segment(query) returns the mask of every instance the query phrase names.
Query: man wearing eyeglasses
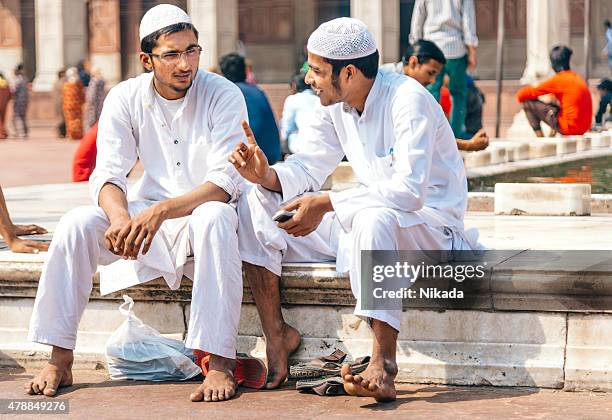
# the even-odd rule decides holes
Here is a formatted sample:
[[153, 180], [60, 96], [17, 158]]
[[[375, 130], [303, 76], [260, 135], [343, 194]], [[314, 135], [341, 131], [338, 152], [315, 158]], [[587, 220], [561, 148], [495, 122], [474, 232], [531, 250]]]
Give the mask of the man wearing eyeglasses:
[[[179, 288], [183, 273], [194, 280], [186, 347], [210, 353], [207, 378], [190, 397], [194, 401], [218, 401], [231, 398], [235, 392], [236, 341], [242, 296], [241, 262], [237, 241], [237, 216], [234, 205], [242, 179], [226, 159], [242, 136], [241, 120], [247, 119], [247, 109], [240, 89], [220, 76], [197, 69], [202, 48], [198, 44], [198, 33], [187, 14], [175, 6], [163, 4], [150, 9], [143, 17], [140, 27], [141, 50], [140, 60], [148, 73], [120, 83], [108, 93], [99, 122], [97, 164], [90, 180], [90, 190], [94, 205], [75, 209], [64, 215], [57, 228], [41, 278], [30, 324], [30, 340], [53, 346], [50, 363], [25, 387], [30, 394], [55, 395], [60, 387], [72, 385], [72, 366], [77, 328], [92, 289], [92, 277], [100, 264], [100, 292], [105, 294], [163, 277], [172, 290]], [[145, 173], [128, 193], [127, 175], [139, 158]]]

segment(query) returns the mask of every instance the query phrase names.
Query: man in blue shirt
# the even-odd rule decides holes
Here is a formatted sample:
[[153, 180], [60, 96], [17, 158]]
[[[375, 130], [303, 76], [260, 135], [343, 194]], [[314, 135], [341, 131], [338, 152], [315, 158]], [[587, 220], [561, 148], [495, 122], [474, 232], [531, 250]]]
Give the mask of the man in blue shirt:
[[255, 85], [246, 83], [246, 71], [245, 58], [235, 53], [230, 53], [222, 57], [220, 61], [220, 67], [221, 71], [226, 78], [236, 84], [242, 92], [245, 98], [250, 126], [270, 164], [273, 164], [281, 159], [281, 150], [279, 132], [270, 104], [264, 92]]

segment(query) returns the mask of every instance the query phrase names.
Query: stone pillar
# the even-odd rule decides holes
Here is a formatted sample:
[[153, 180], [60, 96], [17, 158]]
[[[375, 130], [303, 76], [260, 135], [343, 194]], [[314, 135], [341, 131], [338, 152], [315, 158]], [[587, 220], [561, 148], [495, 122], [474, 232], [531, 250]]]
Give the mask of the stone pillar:
[[20, 0], [4, 0], [0, 2], [0, 70], [6, 78], [11, 78], [15, 67], [18, 64], [23, 61], [20, 16]]
[[144, 12], [140, 1], [126, 1], [124, 9], [120, 16], [121, 38], [121, 56], [122, 78], [128, 78], [133, 77], [141, 73], [143, 69], [139, 59], [140, 48], [139, 29], [140, 21]]
[[[521, 84], [535, 84], [549, 77], [554, 73], [551, 67], [549, 56], [550, 51], [553, 46], [561, 44], [569, 46], [570, 37], [569, 0], [527, 0], [527, 61], [525, 70], [521, 79]], [[514, 138], [531, 138], [535, 136], [523, 111], [519, 111], [515, 116], [512, 124], [507, 133], [507, 137]], [[542, 124], [543, 131], [547, 133], [549, 129], [546, 125]]]
[[89, 17], [90, 37], [89, 42], [90, 60], [91, 68], [99, 68], [103, 76], [109, 84], [113, 85], [117, 83], [121, 80], [121, 56], [119, 23], [120, 15], [119, 11], [120, 9], [119, 0], [90, 0], [89, 5]]
[[400, 56], [399, 49], [399, 36], [400, 32], [399, 9], [399, 1], [395, 0], [381, 0], [377, 1], [365, 0], [351, 0], [350, 7], [352, 17], [362, 20], [368, 27], [373, 34], [377, 44], [382, 63], [397, 62]]
[[35, 0], [36, 34], [37, 73], [33, 87], [35, 91], [50, 91], [60, 69], [76, 65], [79, 61], [87, 58], [87, 5], [85, 0]]
[[208, 69], [218, 64], [219, 57], [225, 54], [236, 50], [238, 38], [238, 0], [188, 0], [188, 12], [192, 19], [194, 25], [199, 32], [199, 42], [203, 49], [202, 55], [200, 59], [200, 68]]
[[569, 0], [528, 0], [527, 5], [527, 61], [525, 70], [521, 79], [522, 84], [531, 84], [539, 82], [547, 78], [553, 74], [549, 58], [550, 51], [553, 46], [561, 44], [569, 46], [570, 38]]

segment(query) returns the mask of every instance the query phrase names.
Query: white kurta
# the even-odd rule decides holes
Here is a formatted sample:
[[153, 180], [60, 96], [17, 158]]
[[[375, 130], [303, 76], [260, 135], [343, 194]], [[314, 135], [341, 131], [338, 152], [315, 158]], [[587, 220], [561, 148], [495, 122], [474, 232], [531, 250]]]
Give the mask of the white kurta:
[[[245, 261], [268, 268], [272, 272], [280, 274], [280, 261], [319, 261], [336, 258], [336, 270], [350, 273], [352, 289], [358, 300], [356, 314], [381, 319], [399, 330], [399, 315], [391, 311], [363, 311], [359, 306], [360, 274], [360, 250], [472, 249], [477, 247], [476, 232], [464, 232], [463, 219], [467, 203], [467, 183], [464, 166], [456, 145], [453, 133], [440, 107], [431, 94], [413, 79], [393, 73], [379, 72], [368, 96], [362, 114], [342, 103], [326, 107], [319, 106], [311, 123], [304, 134], [304, 148], [285, 162], [273, 165], [282, 187], [282, 196], [259, 187], [253, 188], [239, 203], [239, 241], [241, 257]], [[360, 186], [330, 194], [334, 212], [327, 215], [317, 230], [304, 238], [293, 238], [274, 226], [270, 216], [284, 202], [309, 191], [317, 191], [345, 155], [351, 164]]]
[[[92, 277], [100, 263], [100, 286], [102, 295], [163, 276], [170, 288], [178, 289], [183, 273], [193, 279], [192, 300], [186, 346], [234, 359], [242, 295], [242, 276], [237, 234], [238, 220], [234, 203], [238, 198], [241, 178], [226, 158], [244, 136], [240, 122], [247, 119], [246, 105], [240, 90], [232, 83], [217, 75], [200, 70], [169, 127], [155, 98], [151, 73], [118, 84], [108, 93], [99, 122], [97, 164], [89, 183], [94, 205], [77, 208], [64, 215], [58, 224], [40, 280], [30, 325], [29, 340], [70, 349], [75, 348], [77, 328], [92, 289]], [[128, 194], [128, 208], [132, 216], [158, 202], [185, 194], [209, 181], [224, 189], [231, 197], [231, 203], [207, 202], [197, 207], [190, 216], [164, 221], [146, 255], [139, 254], [137, 261], [121, 260], [106, 248], [103, 235], [110, 225], [108, 219], [98, 204], [98, 195], [104, 183], [113, 183], [127, 193], [127, 175], [139, 158], [144, 168], [143, 176]], [[188, 255], [193, 255], [193, 263], [186, 264]]]
[[[155, 96], [151, 72], [118, 84], [108, 93], [99, 123], [97, 145], [98, 149], [96, 167], [90, 179], [90, 191], [93, 202], [97, 206], [99, 191], [106, 182], [114, 183], [128, 194], [126, 176], [139, 158], [144, 168], [144, 174], [130, 190], [128, 196], [129, 201], [141, 202], [136, 213], [156, 202], [182, 195], [209, 181], [224, 189], [234, 202], [238, 198], [241, 177], [226, 160], [234, 147], [244, 136], [240, 122], [248, 119], [244, 99], [239, 89], [233, 83], [215, 74], [199, 70], [180, 108], [169, 127]], [[179, 287], [189, 249], [185, 218], [166, 221], [153, 241], [150, 252], [136, 261], [120, 261], [101, 269], [101, 292], [105, 294], [162, 276], [172, 290]]]

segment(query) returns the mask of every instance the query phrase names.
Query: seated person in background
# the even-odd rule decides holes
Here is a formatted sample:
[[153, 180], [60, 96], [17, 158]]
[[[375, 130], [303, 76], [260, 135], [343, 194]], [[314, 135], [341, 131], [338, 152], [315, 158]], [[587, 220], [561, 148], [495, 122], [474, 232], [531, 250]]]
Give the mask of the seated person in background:
[[597, 88], [601, 98], [600, 99], [598, 111], [595, 117], [595, 123], [596, 127], [600, 127], [606, 124], [603, 120], [604, 114], [608, 113], [608, 119], [610, 119], [612, 115], [612, 80], [604, 79], [598, 84]]
[[[591, 128], [592, 118], [592, 101], [590, 92], [586, 82], [576, 73], [570, 69], [570, 59], [573, 51], [566, 46], [560, 45], [553, 48], [550, 54], [551, 65], [556, 74], [552, 77], [535, 86], [525, 86], [518, 91], [516, 97], [522, 105], [528, 120], [537, 137], [544, 137], [540, 122], [544, 122], [552, 128], [550, 136], [554, 136], [558, 132], [564, 135], [582, 135]], [[559, 103], [545, 103], [537, 98], [548, 94], [553, 95]]]
[[313, 116], [315, 108], [319, 102], [319, 100], [315, 93], [305, 81], [305, 74], [301, 71], [293, 75], [291, 82], [292, 87], [294, 86], [296, 92], [285, 99], [281, 122], [281, 137], [283, 141], [287, 143], [287, 148], [290, 153], [298, 153], [300, 150], [300, 145], [304, 142], [299, 140], [300, 132], [300, 128], [306, 126], [309, 119]]
[[257, 85], [246, 83], [247, 74], [245, 58], [235, 53], [231, 53], [223, 56], [220, 61], [219, 66], [223, 76], [238, 86], [242, 93], [246, 102], [249, 121], [253, 131], [257, 137], [260, 145], [269, 162], [278, 162], [281, 158], [281, 152], [280, 139], [278, 129], [274, 115], [268, 100], [264, 92]]
[[49, 243], [31, 240], [25, 240], [18, 237], [20, 236], [38, 234], [45, 234], [48, 230], [36, 225], [14, 225], [11, 220], [6, 204], [3, 193], [0, 187], [0, 234], [9, 247], [12, 252], [19, 253], [37, 253], [41, 251], [47, 251], [49, 247]]
[[[381, 71], [391, 71], [411, 77], [425, 87], [433, 83], [445, 64], [446, 60], [443, 53], [433, 42], [421, 39], [408, 46], [404, 53], [400, 62], [381, 65]], [[482, 150], [488, 146], [489, 142], [487, 134], [481, 129], [469, 140], [456, 139], [459, 150], [473, 151]]]

